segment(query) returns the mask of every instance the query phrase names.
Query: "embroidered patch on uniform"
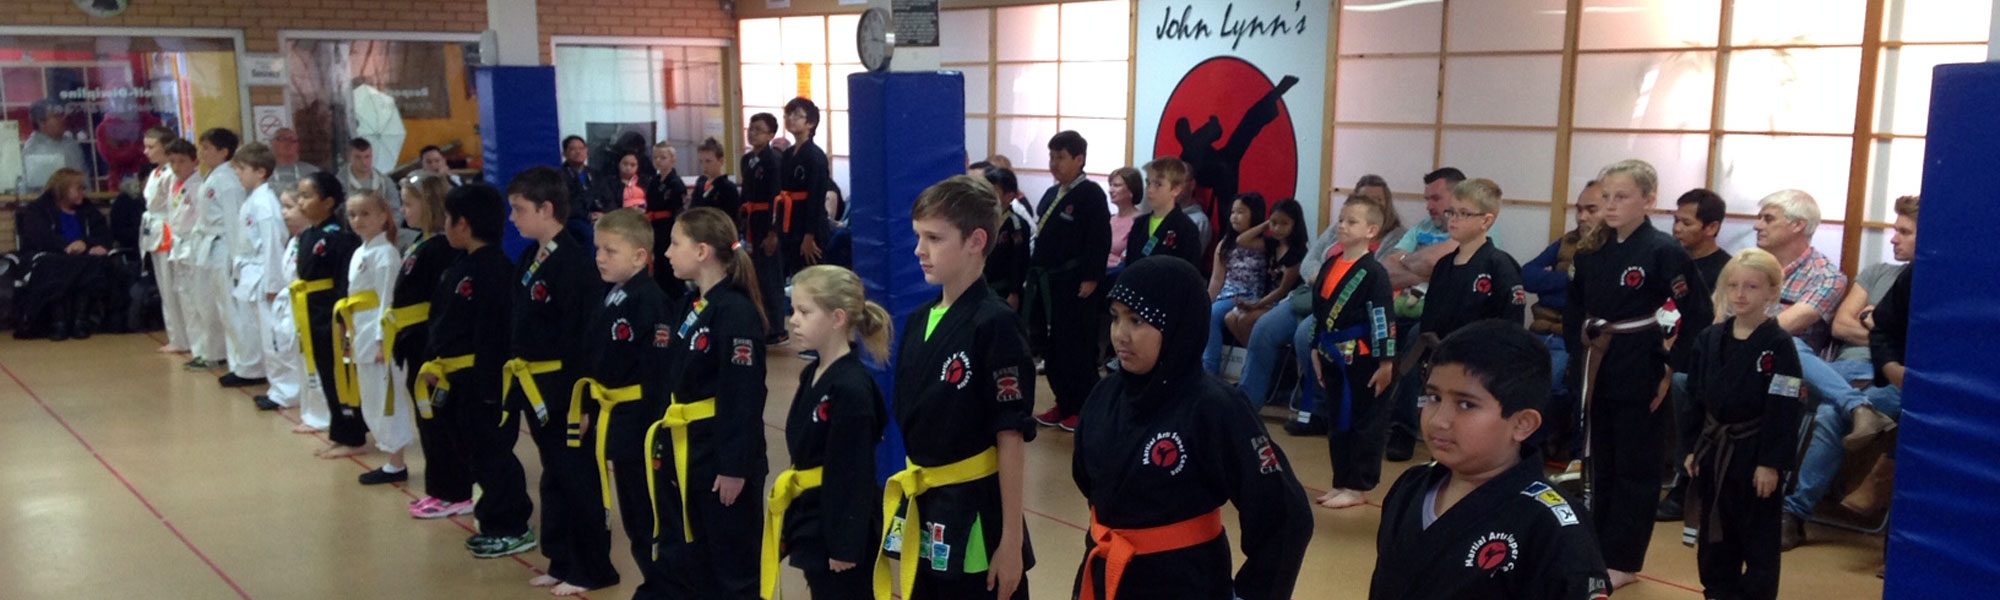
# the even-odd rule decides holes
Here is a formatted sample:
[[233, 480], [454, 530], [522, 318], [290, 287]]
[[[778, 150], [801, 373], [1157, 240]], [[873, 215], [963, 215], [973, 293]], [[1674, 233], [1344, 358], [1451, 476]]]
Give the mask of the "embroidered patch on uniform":
[[1588, 600], [1609, 600], [1609, 583], [1607, 579], [1592, 577], [1587, 579]]
[[1181, 439], [1176, 432], [1163, 432], [1157, 434], [1147, 441], [1141, 460], [1142, 465], [1156, 466], [1167, 470], [1169, 475], [1178, 475], [1185, 466], [1184, 447]]
[[1677, 298], [1685, 296], [1688, 291], [1688, 287], [1685, 275], [1677, 275], [1671, 282], [1671, 289], [1673, 297]]
[[472, 277], [466, 276], [458, 283], [455, 290], [456, 294], [467, 300], [471, 300], [473, 295]]
[[969, 384], [971, 365], [969, 357], [965, 352], [958, 352], [949, 356], [941, 367], [940, 381], [951, 385], [958, 389], [963, 389]]
[[1277, 452], [1268, 436], [1259, 436], [1251, 440], [1251, 446], [1258, 459], [1258, 467], [1260, 474], [1272, 474], [1282, 470]]
[[1022, 400], [1023, 396], [1020, 383], [1018, 366], [1010, 366], [994, 371], [993, 376], [995, 391], [995, 401], [1000, 402], [1014, 402]]
[[415, 256], [411, 255], [403, 260], [402, 272], [405, 276], [411, 273], [415, 264]]
[[830, 421], [830, 396], [823, 396], [818, 402], [813, 412], [812, 418], [814, 423], [822, 423]]
[[1799, 397], [1803, 383], [1801, 378], [1784, 375], [1772, 375], [1767, 394], [1785, 397]]
[[1511, 292], [1511, 303], [1518, 305], [1525, 305], [1527, 302], [1527, 294], [1523, 286], [1517, 285], [1512, 287]]
[[1168, 246], [1176, 246], [1176, 232], [1170, 231], [1166, 233], [1163, 239], [1164, 244]]
[[1512, 533], [1492, 532], [1476, 538], [1465, 559], [1464, 566], [1470, 568], [1476, 568], [1487, 572], [1490, 576], [1513, 570], [1519, 553], [1518, 543]]
[[538, 280], [533, 283], [530, 290], [530, 296], [533, 301], [540, 302], [548, 302], [550, 294], [546, 282]]
[[611, 336], [614, 341], [625, 342], [632, 340], [634, 334], [633, 329], [627, 319], [621, 318], [614, 321], [611, 331]]
[[732, 346], [731, 363], [738, 366], [750, 366], [754, 364], [754, 356], [753, 352], [754, 348], [752, 340], [745, 338], [733, 338]]
[[1533, 482], [1521, 493], [1537, 500], [1550, 510], [1562, 526], [1578, 525], [1579, 521], [1574, 510], [1562, 496], [1548, 485], [1540, 482]]
[[1492, 292], [1492, 281], [1490, 275], [1482, 273], [1476, 277], [1473, 283], [1473, 292], [1481, 294], [1486, 294]]
[[698, 352], [704, 352], [709, 348], [708, 331], [707, 327], [696, 331], [694, 335], [690, 338], [690, 350]]
[[1775, 364], [1775, 355], [1773, 351], [1765, 350], [1759, 354], [1758, 358], [1755, 364], [1755, 369], [1758, 374], [1767, 374], [1773, 371]]
[[1630, 266], [1622, 274], [1620, 281], [1621, 287], [1632, 288], [1638, 288], [1644, 285], [1645, 273], [1643, 267], [1637, 266]]
[[326, 246], [326, 241], [323, 239], [316, 241], [316, 242], [311, 252], [316, 256], [325, 254]]
[[673, 333], [671, 328], [667, 325], [663, 323], [656, 325], [653, 340], [653, 346], [656, 348], [665, 348], [670, 344]]

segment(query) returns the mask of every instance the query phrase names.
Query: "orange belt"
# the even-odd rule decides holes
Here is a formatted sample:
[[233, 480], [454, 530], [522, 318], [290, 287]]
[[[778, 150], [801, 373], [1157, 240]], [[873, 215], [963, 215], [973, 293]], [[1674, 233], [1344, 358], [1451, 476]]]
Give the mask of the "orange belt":
[[646, 217], [649, 221], [658, 221], [675, 217], [675, 211], [671, 210], [662, 210], [660, 211], [649, 211], [645, 213]]
[[1113, 529], [1100, 524], [1093, 508], [1090, 532], [1094, 545], [1086, 558], [1081, 598], [1096, 598], [1097, 579], [1089, 575], [1089, 560], [1101, 557], [1105, 562], [1104, 580], [1106, 600], [1115, 600], [1124, 570], [1131, 560], [1138, 555], [1162, 553], [1196, 546], [1215, 539], [1224, 533], [1220, 507], [1206, 514], [1172, 524], [1138, 529]]
[[753, 213], [771, 211], [773, 204], [770, 202], [745, 202], [739, 207], [739, 212], [746, 216]]
[[792, 232], [792, 224], [793, 204], [807, 199], [809, 193], [802, 191], [780, 191], [773, 204], [775, 208], [781, 213], [780, 230], [788, 234]]

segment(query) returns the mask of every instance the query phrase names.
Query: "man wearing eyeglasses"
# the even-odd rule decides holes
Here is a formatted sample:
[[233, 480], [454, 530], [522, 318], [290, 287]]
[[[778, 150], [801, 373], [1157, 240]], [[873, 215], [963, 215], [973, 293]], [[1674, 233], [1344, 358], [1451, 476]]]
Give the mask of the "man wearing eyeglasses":
[[300, 141], [296, 132], [290, 128], [282, 128], [277, 131], [271, 140], [271, 149], [276, 159], [276, 165], [269, 176], [273, 191], [280, 191], [321, 170], [316, 165], [300, 161]]

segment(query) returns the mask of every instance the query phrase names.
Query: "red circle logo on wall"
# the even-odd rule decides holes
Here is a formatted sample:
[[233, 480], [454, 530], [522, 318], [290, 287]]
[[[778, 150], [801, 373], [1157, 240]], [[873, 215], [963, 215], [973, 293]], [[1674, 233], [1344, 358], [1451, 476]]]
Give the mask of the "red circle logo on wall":
[[1287, 74], [1275, 86], [1260, 68], [1237, 57], [1217, 55], [1198, 64], [1185, 73], [1170, 96], [1157, 127], [1152, 156], [1177, 156], [1188, 162], [1197, 180], [1195, 195], [1213, 208], [1244, 192], [1258, 191], [1271, 203], [1296, 196], [1299, 157], [1296, 136], [1283, 95], [1299, 80]]

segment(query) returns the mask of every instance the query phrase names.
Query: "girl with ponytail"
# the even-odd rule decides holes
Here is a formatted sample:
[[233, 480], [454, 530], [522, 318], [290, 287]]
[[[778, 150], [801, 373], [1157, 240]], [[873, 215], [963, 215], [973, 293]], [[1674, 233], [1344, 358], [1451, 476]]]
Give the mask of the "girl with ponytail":
[[821, 265], [806, 268], [793, 277], [793, 313], [787, 324], [794, 342], [819, 355], [802, 373], [784, 431], [793, 466], [780, 474], [772, 488], [763, 548], [762, 579], [764, 597], [770, 598], [778, 579], [780, 548], [788, 551], [792, 565], [802, 570], [813, 598], [872, 598], [873, 568], [881, 522], [874, 507], [881, 497], [875, 472], [874, 448], [881, 438], [887, 416], [880, 390], [855, 350], [857, 338], [875, 363], [886, 365], [891, 318], [883, 307], [865, 298], [861, 280], [853, 272], [839, 266]]
[[763, 484], [768, 468], [762, 418], [766, 394], [765, 334], [767, 325], [749, 256], [740, 246], [732, 218], [715, 208], [695, 208], [676, 220], [666, 256], [677, 278], [695, 283], [695, 290], [677, 302], [675, 323], [650, 334], [669, 351], [671, 398], [664, 416], [646, 436], [645, 445], [656, 471], [648, 482], [661, 507], [655, 529], [657, 554], [665, 571], [681, 574], [695, 598], [752, 598], [758, 593], [758, 566], [763, 520]]

